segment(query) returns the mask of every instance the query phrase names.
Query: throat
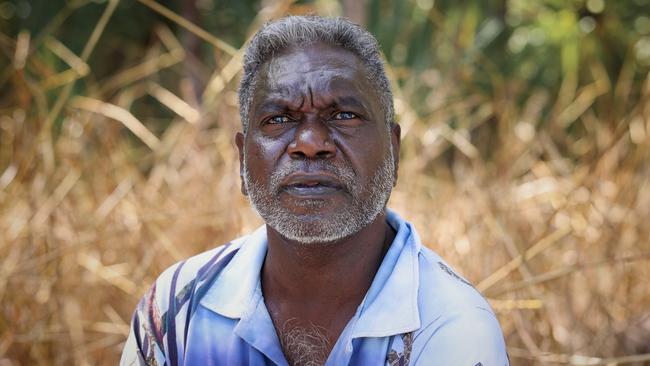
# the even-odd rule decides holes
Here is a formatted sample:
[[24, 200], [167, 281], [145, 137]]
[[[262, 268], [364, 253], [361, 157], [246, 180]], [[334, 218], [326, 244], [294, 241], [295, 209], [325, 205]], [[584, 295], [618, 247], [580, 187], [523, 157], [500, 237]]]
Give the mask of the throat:
[[368, 290], [386, 252], [395, 237], [395, 233], [382, 216], [358, 233], [339, 242], [322, 246], [309, 246], [284, 240], [280, 235], [271, 228], [267, 228], [268, 238], [268, 251], [262, 268], [261, 283], [264, 300], [287, 360], [293, 365], [323, 365], [346, 326], [357, 310]]

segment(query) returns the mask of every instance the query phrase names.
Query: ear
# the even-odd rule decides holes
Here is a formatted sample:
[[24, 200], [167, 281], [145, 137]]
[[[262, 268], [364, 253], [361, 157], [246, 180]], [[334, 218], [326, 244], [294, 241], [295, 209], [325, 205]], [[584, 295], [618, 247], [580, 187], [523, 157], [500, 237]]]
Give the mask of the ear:
[[393, 187], [397, 185], [398, 171], [400, 155], [401, 131], [401, 127], [397, 123], [393, 122], [391, 124], [391, 138], [394, 161], [394, 174]]
[[240, 180], [241, 184], [240, 188], [242, 193], [246, 196], [248, 195], [245, 184], [244, 177], [243, 178], [244, 170], [244, 145], [245, 137], [243, 133], [237, 132], [235, 136], [235, 143], [237, 147], [238, 151], [240, 167]]

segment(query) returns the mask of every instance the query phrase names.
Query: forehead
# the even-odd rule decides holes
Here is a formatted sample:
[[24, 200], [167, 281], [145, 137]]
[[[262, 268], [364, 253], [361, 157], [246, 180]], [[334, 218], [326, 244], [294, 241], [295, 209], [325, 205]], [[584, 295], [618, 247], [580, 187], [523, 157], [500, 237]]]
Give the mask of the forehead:
[[367, 79], [365, 65], [357, 55], [343, 48], [320, 43], [316, 43], [284, 50], [274, 56], [261, 67], [258, 76], [258, 85], [253, 99], [276, 97], [291, 97], [294, 93], [303, 94], [308, 88], [310, 92], [320, 92], [354, 94], [372, 93], [373, 91]]

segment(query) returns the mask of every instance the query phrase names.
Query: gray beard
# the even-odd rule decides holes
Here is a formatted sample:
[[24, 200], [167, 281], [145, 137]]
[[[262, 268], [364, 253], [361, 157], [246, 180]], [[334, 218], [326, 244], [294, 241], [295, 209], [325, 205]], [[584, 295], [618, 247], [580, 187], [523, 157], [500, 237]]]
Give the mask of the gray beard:
[[[244, 162], [243, 175], [244, 183], [253, 207], [269, 226], [286, 238], [303, 244], [328, 243], [337, 241], [356, 233], [376, 219], [378, 215], [384, 211], [393, 186], [394, 162], [391, 148], [388, 153], [366, 187], [359, 183], [353, 170], [350, 166], [338, 167], [322, 161], [319, 165], [319, 170], [324, 170], [336, 175], [341, 181], [343, 188], [351, 197], [348, 203], [338, 209], [330, 216], [326, 218], [317, 215], [319, 209], [323, 207], [324, 203], [318, 200], [303, 200], [302, 207], [315, 211], [316, 215], [298, 215], [287, 210], [279, 204], [280, 184], [286, 176], [297, 170], [299, 166], [306, 166], [304, 161], [292, 160], [291, 164], [286, 165], [273, 172], [270, 178], [268, 188], [257, 182], [252, 180]], [[367, 194], [363, 195], [365, 189]]]

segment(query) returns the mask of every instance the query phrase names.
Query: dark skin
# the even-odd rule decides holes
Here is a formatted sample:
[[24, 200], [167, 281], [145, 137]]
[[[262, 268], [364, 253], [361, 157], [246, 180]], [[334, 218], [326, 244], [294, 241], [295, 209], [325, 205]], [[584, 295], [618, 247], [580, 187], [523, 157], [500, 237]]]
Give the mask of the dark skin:
[[[252, 178], [266, 186], [270, 176], [277, 168], [294, 160], [316, 162], [323, 160], [335, 165], [351, 167], [361, 187], [368, 187], [373, 175], [391, 148], [397, 166], [399, 156], [400, 128], [392, 123], [390, 130], [386, 128], [384, 115], [375, 89], [366, 79], [363, 62], [354, 54], [339, 47], [322, 44], [313, 44], [297, 49], [289, 49], [275, 56], [259, 70], [257, 85], [249, 115], [249, 126], [246, 135], [239, 133], [234, 138], [239, 151], [240, 165], [246, 163]], [[363, 299], [387, 250], [396, 234], [387, 223], [385, 213], [381, 213], [376, 219], [359, 231], [336, 242], [303, 244], [289, 240], [267, 225], [268, 251], [262, 271], [262, 286], [265, 302], [278, 334], [289, 319], [294, 326], [308, 327], [315, 325], [324, 328], [329, 342], [329, 352]], [[278, 197], [278, 204], [306, 221], [325, 218], [350, 204], [351, 195], [342, 188], [312, 189], [311, 184], [322, 179], [335, 184], [337, 178], [317, 170], [295, 172], [294, 178], [308, 187], [300, 190], [284, 190]], [[306, 200], [319, 201], [319, 210], [314, 210], [304, 204]], [[397, 178], [395, 169], [393, 186]], [[247, 193], [242, 184], [242, 193]]]

